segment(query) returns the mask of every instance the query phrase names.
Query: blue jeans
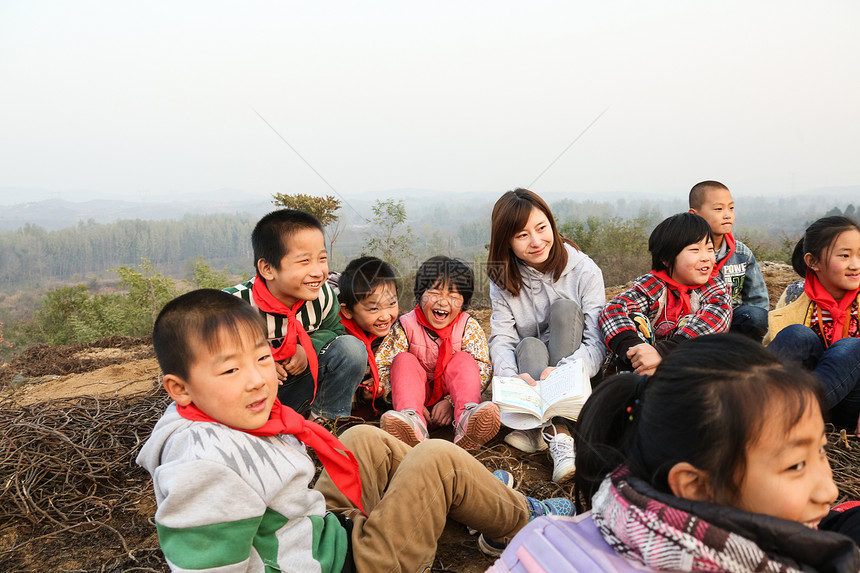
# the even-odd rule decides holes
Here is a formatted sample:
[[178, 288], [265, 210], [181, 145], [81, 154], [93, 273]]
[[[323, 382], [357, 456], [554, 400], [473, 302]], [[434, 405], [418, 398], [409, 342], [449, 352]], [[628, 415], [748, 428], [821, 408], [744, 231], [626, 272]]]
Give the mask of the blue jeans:
[[857, 425], [860, 414], [860, 338], [842, 338], [826, 349], [817, 334], [808, 327], [800, 324], [793, 324], [780, 331], [767, 348], [785, 361], [799, 363], [811, 370], [813, 375], [821, 382], [831, 413], [831, 421], [837, 426], [854, 429]]
[[749, 305], [741, 305], [734, 308], [731, 323], [730, 331], [747, 336], [759, 342], [763, 339], [768, 329], [768, 312], [765, 308]]
[[318, 355], [318, 377], [316, 399], [313, 398], [314, 382], [309, 368], [300, 374], [288, 377], [278, 391], [278, 397], [282, 403], [305, 415], [311, 410], [314, 414], [331, 420], [351, 414], [352, 398], [364, 376], [368, 358], [367, 351], [363, 343], [354, 336], [344, 335], [336, 338], [323, 347]]

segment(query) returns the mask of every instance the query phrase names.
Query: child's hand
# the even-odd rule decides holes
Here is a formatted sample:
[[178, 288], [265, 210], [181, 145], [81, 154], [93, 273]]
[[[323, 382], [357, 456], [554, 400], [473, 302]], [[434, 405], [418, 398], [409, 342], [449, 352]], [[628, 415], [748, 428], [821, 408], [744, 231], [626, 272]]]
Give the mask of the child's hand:
[[308, 366], [307, 354], [301, 345], [297, 345], [295, 354], [291, 357], [283, 362], [283, 366], [288, 374], [293, 375], [301, 374]]
[[446, 399], [442, 399], [432, 407], [429, 419], [430, 423], [440, 426], [446, 426], [451, 424], [453, 421], [454, 406]]
[[540, 380], [545, 380], [556, 367], [546, 367], [542, 372], [540, 376]]
[[631, 362], [631, 364], [637, 374], [644, 375], [653, 375], [656, 368], [662, 360], [662, 358], [658, 351], [652, 346], [646, 343], [644, 343], [631, 347], [627, 352], [627, 357]]
[[275, 362], [276, 371], [279, 385], [283, 385], [283, 384], [289, 374], [281, 362]]
[[519, 378], [523, 380], [532, 386], [536, 386], [537, 382], [532, 378], [530, 374], [526, 373], [522, 373], [514, 376]]

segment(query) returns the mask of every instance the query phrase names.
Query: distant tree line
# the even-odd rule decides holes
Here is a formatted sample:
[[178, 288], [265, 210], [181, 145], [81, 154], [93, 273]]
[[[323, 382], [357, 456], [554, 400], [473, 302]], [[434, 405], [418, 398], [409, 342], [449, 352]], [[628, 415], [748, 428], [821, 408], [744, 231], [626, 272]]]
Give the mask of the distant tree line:
[[80, 223], [75, 227], [49, 232], [40, 227], [28, 224], [18, 230], [0, 234], [0, 289], [7, 291], [20, 285], [39, 284], [48, 279], [65, 281], [91, 273], [99, 273], [124, 265], [136, 265], [144, 257], [157, 267], [180, 265], [186, 261], [201, 258], [223, 264], [224, 261], [251, 260], [250, 234], [256, 221], [247, 216], [220, 215], [188, 215], [179, 220], [152, 221], [136, 220], [123, 220], [110, 224], [102, 224], [91, 221]]

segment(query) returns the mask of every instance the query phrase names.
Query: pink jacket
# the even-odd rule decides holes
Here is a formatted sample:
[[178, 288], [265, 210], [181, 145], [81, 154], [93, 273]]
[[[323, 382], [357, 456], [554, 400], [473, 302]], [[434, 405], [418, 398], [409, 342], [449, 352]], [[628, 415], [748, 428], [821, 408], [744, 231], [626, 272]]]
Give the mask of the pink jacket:
[[[427, 330], [419, 324], [415, 315], [416, 311], [413, 307], [413, 310], [401, 316], [399, 320], [409, 342], [409, 352], [417, 357], [419, 362], [426, 371], [428, 380], [432, 380], [434, 376], [439, 353], [439, 343], [431, 337]], [[470, 315], [465, 312], [460, 312], [455, 320], [455, 325], [452, 332], [452, 343], [455, 352], [461, 350], [464, 331]]]

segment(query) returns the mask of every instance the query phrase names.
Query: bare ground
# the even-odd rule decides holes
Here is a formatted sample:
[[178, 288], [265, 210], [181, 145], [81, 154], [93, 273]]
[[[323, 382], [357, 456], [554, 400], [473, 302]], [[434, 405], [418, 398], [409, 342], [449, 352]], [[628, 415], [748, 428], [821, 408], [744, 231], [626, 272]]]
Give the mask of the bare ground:
[[[161, 376], [148, 339], [113, 337], [92, 344], [50, 348], [43, 345], [29, 349], [11, 363], [0, 366], [0, 426], [3, 432], [0, 463], [0, 570], [19, 571], [51, 570], [88, 572], [167, 571], [159, 550], [153, 519], [155, 505], [149, 475], [132, 461], [168, 401], [159, 388]], [[504, 430], [476, 456], [490, 469], [503, 468], [513, 472], [520, 492], [538, 497], [572, 496], [572, 486], [559, 487], [550, 480], [552, 465], [544, 454], [527, 455], [507, 447], [502, 441]], [[474, 538], [459, 524], [451, 521], [440, 539], [434, 570], [471, 573], [485, 570], [493, 562], [477, 551]], [[845, 438], [834, 465], [848, 488], [849, 497], [860, 498], [850, 488], [860, 484], [849, 440]], [[785, 265], [762, 263], [773, 305], [783, 290], [797, 276]], [[471, 311], [489, 333], [489, 309]], [[607, 288], [607, 299], [625, 288]], [[449, 430], [437, 434], [451, 439]]]

